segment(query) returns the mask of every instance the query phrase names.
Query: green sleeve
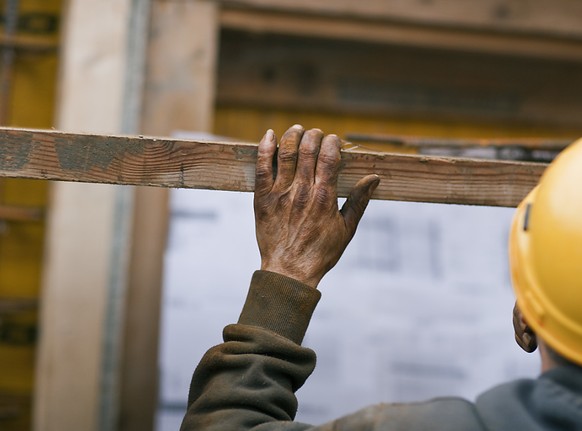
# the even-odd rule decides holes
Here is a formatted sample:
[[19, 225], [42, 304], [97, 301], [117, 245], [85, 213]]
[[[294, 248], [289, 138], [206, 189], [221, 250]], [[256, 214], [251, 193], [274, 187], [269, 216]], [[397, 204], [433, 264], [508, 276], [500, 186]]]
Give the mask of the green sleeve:
[[314, 309], [320, 297], [320, 292], [293, 279], [265, 271], [257, 271], [253, 276], [247, 299], [237, 325], [228, 325], [222, 334], [225, 342], [207, 351], [194, 373], [189, 394], [188, 409], [181, 429], [201, 431], [240, 431], [260, 429], [265, 430], [306, 430], [309, 426], [293, 422], [297, 408], [297, 401], [294, 394], [303, 384], [315, 367], [316, 358], [314, 351], [300, 346]]

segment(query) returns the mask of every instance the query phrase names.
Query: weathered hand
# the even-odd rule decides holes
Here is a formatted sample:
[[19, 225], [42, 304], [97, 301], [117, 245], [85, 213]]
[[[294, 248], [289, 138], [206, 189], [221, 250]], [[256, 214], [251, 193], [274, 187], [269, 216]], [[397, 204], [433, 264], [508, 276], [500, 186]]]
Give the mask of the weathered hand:
[[335, 135], [324, 136], [320, 129], [305, 130], [297, 125], [287, 130], [281, 139], [278, 150], [276, 176], [274, 172], [273, 160], [277, 151], [277, 140], [272, 130], [268, 131], [259, 144], [256, 168], [255, 195], [254, 199], [256, 234], [261, 256], [261, 269], [282, 274], [316, 288], [322, 278], [338, 261], [354, 234], [370, 198], [379, 183], [379, 177], [375, 175], [366, 176], [357, 183], [340, 211], [337, 200], [337, 183], [340, 164], [340, 139]]

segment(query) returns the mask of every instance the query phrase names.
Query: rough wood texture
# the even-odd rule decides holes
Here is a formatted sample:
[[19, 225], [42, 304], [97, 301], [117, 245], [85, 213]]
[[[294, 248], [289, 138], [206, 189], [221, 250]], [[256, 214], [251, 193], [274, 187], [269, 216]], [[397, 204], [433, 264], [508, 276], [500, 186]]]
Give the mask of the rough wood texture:
[[[71, 181], [211, 189], [215, 190], [252, 191], [254, 184], [254, 166], [256, 155], [256, 146], [252, 144], [185, 141], [162, 138], [128, 137], [72, 134], [59, 132], [10, 129], [0, 129], [0, 176], [36, 178]], [[340, 196], [346, 196], [357, 180], [366, 174], [375, 173], [381, 176], [382, 181], [374, 196], [377, 199], [496, 206], [515, 206], [534, 187], [545, 168], [544, 164], [506, 162], [375, 153], [371, 152], [344, 152], [338, 190]]]

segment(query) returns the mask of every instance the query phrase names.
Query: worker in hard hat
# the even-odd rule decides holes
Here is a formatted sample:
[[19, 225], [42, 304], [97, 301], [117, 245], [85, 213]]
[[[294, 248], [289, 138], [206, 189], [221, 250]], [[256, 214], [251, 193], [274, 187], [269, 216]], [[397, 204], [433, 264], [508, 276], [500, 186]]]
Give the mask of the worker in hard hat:
[[529, 352], [539, 345], [542, 361], [542, 372], [539, 378], [514, 381], [486, 391], [474, 403], [458, 398], [442, 398], [414, 404], [376, 405], [318, 427], [293, 422], [297, 407], [294, 392], [304, 383], [315, 367], [315, 352], [300, 345], [320, 295], [317, 285], [325, 274], [336, 264], [353, 235], [379, 179], [371, 174], [358, 182], [342, 208], [338, 209], [336, 189], [340, 160], [340, 140], [334, 135], [325, 136], [317, 129], [307, 131], [295, 125], [283, 135], [278, 146], [273, 131], [268, 131], [259, 145], [256, 169], [255, 210], [257, 240], [261, 254], [261, 269], [253, 275], [248, 295], [238, 322], [223, 329], [224, 343], [209, 350], [194, 373], [182, 430], [211, 431], [236, 431], [415, 430], [497, 430], [501, 431], [582, 430], [582, 140], [572, 145], [548, 168], [539, 185], [517, 209], [510, 238], [511, 273], [517, 299], [513, 320], [517, 342]]

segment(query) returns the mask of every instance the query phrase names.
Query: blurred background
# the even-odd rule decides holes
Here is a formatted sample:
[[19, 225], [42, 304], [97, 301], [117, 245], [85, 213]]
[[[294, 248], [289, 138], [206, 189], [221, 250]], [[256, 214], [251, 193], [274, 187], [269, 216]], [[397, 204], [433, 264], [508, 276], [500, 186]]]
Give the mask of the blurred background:
[[[227, 0], [1, 0], [0, 5], [0, 126], [57, 129], [78, 132], [200, 137], [256, 142], [269, 127], [279, 135], [295, 123], [337, 134], [354, 145], [373, 150], [546, 162], [582, 132], [582, 4], [574, 0], [449, 0], [353, 1]], [[177, 430], [184, 411], [191, 372], [206, 349], [219, 342], [222, 326], [236, 321], [253, 271], [260, 265], [253, 230], [252, 198], [250, 194], [64, 183], [0, 178], [0, 430]], [[346, 256], [322, 284], [323, 297], [305, 342], [319, 353], [318, 369], [300, 394], [300, 420], [317, 424], [370, 403], [417, 400], [452, 393], [471, 399], [487, 387], [512, 378], [537, 375], [538, 359], [523, 353], [513, 344], [511, 322], [512, 295], [508, 277], [506, 244], [512, 209], [373, 201]]]

